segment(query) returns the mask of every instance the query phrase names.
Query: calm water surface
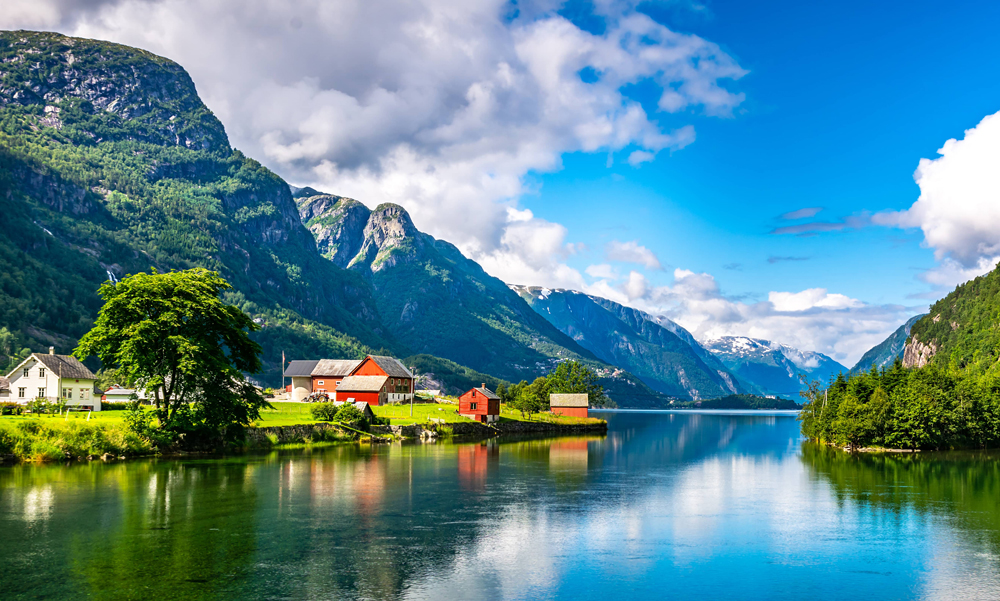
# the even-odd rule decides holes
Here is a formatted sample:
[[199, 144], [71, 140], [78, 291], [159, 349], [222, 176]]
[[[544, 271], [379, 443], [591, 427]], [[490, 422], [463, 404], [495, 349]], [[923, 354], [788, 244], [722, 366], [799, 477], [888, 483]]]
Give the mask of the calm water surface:
[[958, 454], [912, 457], [857, 457], [802, 444], [794, 416], [633, 412], [608, 413], [608, 436], [480, 443], [341, 447], [220, 460], [138, 461], [109, 465], [0, 467], [0, 599], [573, 599], [666, 598], [691, 599], [1000, 599], [1000, 462], [991, 454]]

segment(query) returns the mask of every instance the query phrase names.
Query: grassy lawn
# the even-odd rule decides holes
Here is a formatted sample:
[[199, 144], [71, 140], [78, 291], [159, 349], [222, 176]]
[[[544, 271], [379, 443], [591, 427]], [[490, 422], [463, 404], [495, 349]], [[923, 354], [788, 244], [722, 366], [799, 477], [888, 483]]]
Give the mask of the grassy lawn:
[[[375, 414], [380, 417], [388, 417], [393, 425], [408, 425], [416, 423], [425, 423], [430, 419], [442, 419], [449, 423], [473, 421], [457, 414], [457, 404], [437, 403], [433, 404], [419, 403], [413, 405], [413, 416], [410, 415], [411, 408], [409, 404], [391, 405], [372, 407]], [[259, 427], [285, 426], [316, 423], [309, 411], [314, 404], [297, 402], [272, 402], [274, 410], [264, 410], [255, 425]], [[509, 420], [571, 424], [592, 423], [600, 421], [594, 418], [587, 419], [555, 416], [548, 413], [537, 414], [523, 420], [520, 413], [503, 407], [501, 420]], [[87, 421], [88, 414], [84, 412], [71, 412], [67, 415], [42, 415], [0, 416], [0, 420], [7, 423], [26, 420], [40, 420], [53, 425], [58, 422]], [[94, 424], [117, 424], [123, 422], [124, 411], [104, 411], [91, 413], [89, 423]]]

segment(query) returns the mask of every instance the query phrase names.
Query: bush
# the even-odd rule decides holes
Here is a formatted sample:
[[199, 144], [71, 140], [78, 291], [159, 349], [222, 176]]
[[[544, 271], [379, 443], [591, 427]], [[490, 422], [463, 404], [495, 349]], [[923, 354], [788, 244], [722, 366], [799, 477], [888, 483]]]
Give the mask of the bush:
[[313, 418], [319, 421], [334, 421], [334, 418], [343, 410], [332, 403], [326, 402], [314, 404], [310, 409]]
[[43, 398], [37, 398], [26, 403], [25, 409], [32, 414], [58, 414], [63, 412], [66, 406], [65, 402], [60, 401], [50, 402]]
[[341, 406], [336, 415], [337, 421], [340, 422], [350, 424], [365, 422], [366, 420], [364, 413], [353, 405], [347, 404]]
[[103, 401], [101, 404], [102, 411], [123, 411], [128, 410], [131, 404], [130, 402], [113, 402]]
[[391, 424], [390, 418], [386, 417], [379, 417], [377, 416], [371, 420], [372, 425], [383, 425], [387, 426]]
[[0, 415], [21, 415], [24, 410], [24, 406], [20, 404], [7, 402], [8, 403], [0, 403]]

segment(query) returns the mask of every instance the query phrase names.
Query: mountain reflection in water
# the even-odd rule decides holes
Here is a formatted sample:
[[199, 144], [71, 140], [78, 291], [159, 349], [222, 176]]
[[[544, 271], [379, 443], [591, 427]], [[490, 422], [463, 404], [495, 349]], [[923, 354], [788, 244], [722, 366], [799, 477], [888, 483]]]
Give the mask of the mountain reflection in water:
[[640, 597], [772, 599], [995, 599], [1000, 588], [1000, 479], [997, 456], [985, 453], [908, 456], [857, 456], [801, 443], [794, 415], [612, 412], [608, 436], [364, 447], [346, 446], [223, 459], [138, 461], [106, 465], [0, 467], [0, 527], [5, 559], [0, 575], [2, 599], [599, 599]]

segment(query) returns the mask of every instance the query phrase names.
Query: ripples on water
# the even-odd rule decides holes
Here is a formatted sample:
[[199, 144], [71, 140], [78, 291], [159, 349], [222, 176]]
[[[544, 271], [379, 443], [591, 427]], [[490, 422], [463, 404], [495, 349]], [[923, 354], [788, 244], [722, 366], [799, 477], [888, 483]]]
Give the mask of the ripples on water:
[[720, 599], [1000, 599], [1000, 477], [996, 455], [980, 453], [916, 456], [853, 456], [801, 443], [794, 415], [609, 412], [609, 436], [458, 444], [339, 447], [219, 460], [137, 461], [118, 464], [0, 468], [0, 599], [558, 599], [679, 598]]

